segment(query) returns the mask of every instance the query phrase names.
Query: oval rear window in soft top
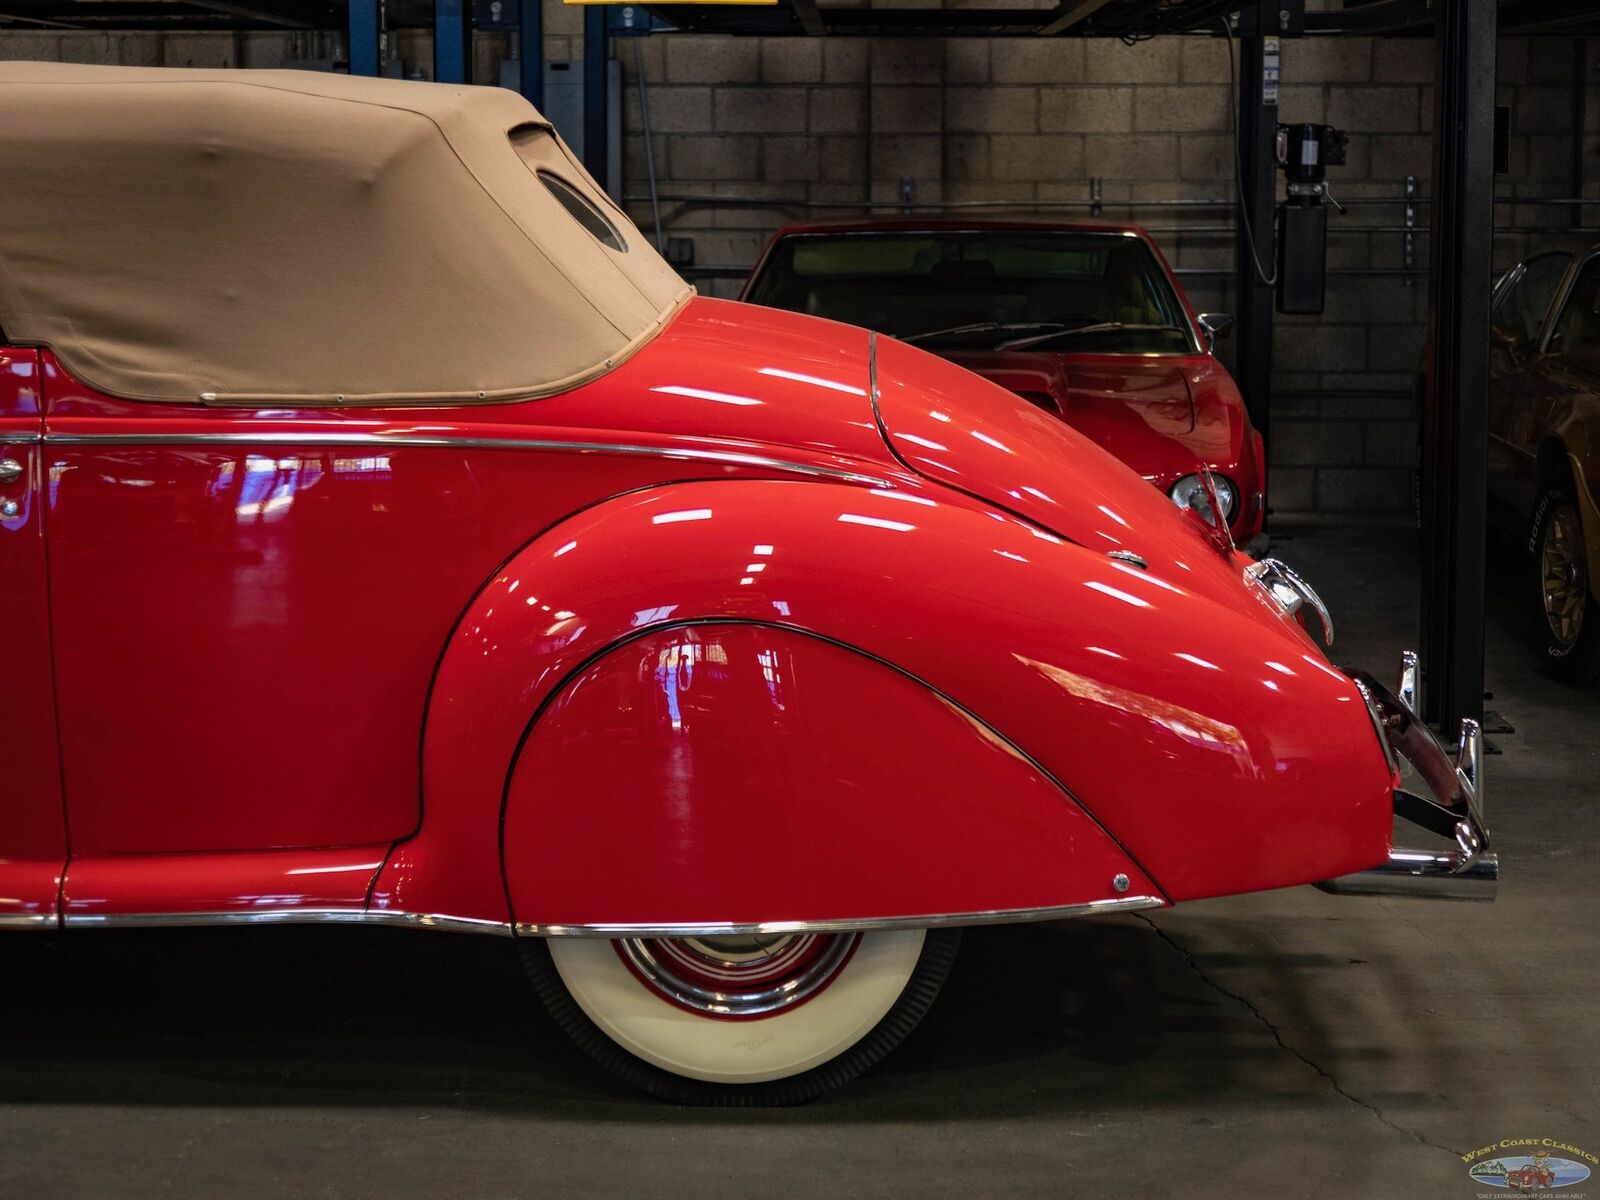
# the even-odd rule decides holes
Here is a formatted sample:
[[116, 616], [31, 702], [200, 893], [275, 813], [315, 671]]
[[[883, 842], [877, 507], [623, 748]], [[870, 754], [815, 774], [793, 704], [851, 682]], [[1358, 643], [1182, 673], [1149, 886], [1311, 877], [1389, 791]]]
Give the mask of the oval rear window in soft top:
[[536, 176], [570, 215], [589, 233], [604, 245], [619, 252], [626, 252], [627, 248], [620, 232], [588, 198], [560, 177], [544, 170], [537, 170]]

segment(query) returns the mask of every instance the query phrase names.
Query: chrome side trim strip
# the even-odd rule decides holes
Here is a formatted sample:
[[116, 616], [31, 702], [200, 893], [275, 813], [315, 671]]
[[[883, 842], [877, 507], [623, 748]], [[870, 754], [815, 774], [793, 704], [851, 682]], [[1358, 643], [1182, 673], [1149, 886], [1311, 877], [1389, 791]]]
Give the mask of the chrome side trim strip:
[[345, 909], [290, 908], [213, 912], [108, 914], [68, 914], [62, 923], [68, 929], [170, 927], [191, 927], [252, 924], [351, 924], [430, 929], [452, 932], [511, 936], [512, 930], [509, 922], [436, 914], [394, 912], [381, 910]]
[[443, 932], [484, 934], [507, 937], [512, 936], [513, 930], [510, 922], [437, 914], [392, 912], [388, 911], [368, 911], [364, 923], [395, 927], [437, 930]]
[[0, 429], [0, 444], [36, 444], [43, 441], [43, 435], [37, 432], [15, 432], [7, 433]]
[[770, 469], [876, 487], [893, 487], [890, 480], [840, 469], [793, 462], [765, 455], [729, 450], [658, 447], [624, 443], [573, 442], [548, 439], [509, 439], [403, 434], [312, 432], [261, 432], [257, 433], [119, 434], [49, 433], [42, 439], [47, 445], [78, 446], [247, 445], [280, 446], [388, 446], [613, 454], [655, 457], [679, 461], [705, 462]]
[[42, 931], [55, 930], [58, 926], [58, 919], [55, 914], [3, 913], [0, 917], [0, 930], [11, 929]]
[[706, 937], [800, 933], [843, 933], [881, 930], [935, 928], [1037, 922], [1164, 907], [1167, 902], [1155, 896], [1127, 896], [1061, 906], [902, 917], [729, 923], [722, 922], [650, 924], [554, 924], [518, 923], [515, 927], [516, 936], [541, 937]]
[[[272, 924], [340, 924], [385, 926], [504, 936], [569, 937], [673, 937], [840, 932], [949, 927], [1036, 922], [1164, 907], [1166, 902], [1155, 896], [1126, 896], [1071, 905], [903, 917], [745, 923], [594, 924], [568, 925], [506, 922], [449, 915], [351, 909], [308, 908], [210, 912], [106, 914], [68, 914], [61, 923], [68, 929], [178, 927]], [[30, 922], [29, 927], [55, 928], [56, 917], [0, 917], [0, 926]]]

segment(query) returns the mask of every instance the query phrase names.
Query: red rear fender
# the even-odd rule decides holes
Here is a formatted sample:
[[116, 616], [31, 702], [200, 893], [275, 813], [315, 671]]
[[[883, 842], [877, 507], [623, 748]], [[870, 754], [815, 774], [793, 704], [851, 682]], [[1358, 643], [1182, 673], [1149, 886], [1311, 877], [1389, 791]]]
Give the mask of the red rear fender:
[[[452, 637], [436, 679], [424, 739], [424, 819], [419, 835], [396, 852], [380, 878], [375, 905], [503, 919], [498, 830], [509, 770], [540, 708], [609, 651], [633, 637], [673, 624], [747, 621], [815, 634], [892, 665], [960, 705], [1058, 779], [1169, 897], [1180, 898], [1306, 882], [1372, 866], [1386, 855], [1391, 808], [1387, 767], [1355, 685], [1314, 653], [1298, 631], [1270, 616], [1240, 580], [1232, 604], [1211, 598], [1175, 572], [1140, 571], [950, 492], [870, 491], [824, 483], [733, 481], [674, 485], [619, 498], [576, 515], [526, 548], [479, 595]], [[1011, 819], [1011, 796], [998, 783], [969, 789], [968, 803], [997, 832]], [[929, 836], [949, 836], [952, 854], [974, 852], [961, 830], [940, 824]], [[633, 795], [640, 805], [670, 802], [642, 784]], [[926, 738], [884, 749], [885, 754], [920, 753]], [[630, 821], [616, 820], [615, 838], [640, 837]], [[557, 851], [597, 855], [595, 847], [568, 846]]]

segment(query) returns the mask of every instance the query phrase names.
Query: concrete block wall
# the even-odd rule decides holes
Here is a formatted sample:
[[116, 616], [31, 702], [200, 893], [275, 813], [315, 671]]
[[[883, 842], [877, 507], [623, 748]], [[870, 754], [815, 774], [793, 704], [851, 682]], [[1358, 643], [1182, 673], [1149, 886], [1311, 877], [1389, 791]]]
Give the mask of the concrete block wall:
[[[907, 179], [914, 204], [1002, 202], [990, 211], [1086, 216], [1092, 178], [1098, 179], [1105, 219], [1136, 221], [1156, 233], [1200, 309], [1232, 310], [1233, 217], [1230, 209], [1153, 208], [1152, 200], [1231, 200], [1235, 190], [1229, 45], [1220, 37], [1169, 38], [1127, 46], [1112, 40], [745, 41], [667, 36], [646, 42], [642, 64], [654, 125], [657, 173], [667, 233], [693, 238], [697, 267], [747, 267], [776, 227], [795, 221], [859, 217], [868, 201], [893, 216]], [[1329, 171], [1335, 197], [1361, 202], [1330, 220], [1329, 266], [1335, 270], [1322, 316], [1277, 318], [1269, 485], [1277, 511], [1405, 512], [1410, 504], [1415, 370], [1426, 337], [1427, 186], [1431, 170], [1432, 54], [1430, 42], [1356, 38], [1284, 41], [1279, 119], [1332, 123], [1350, 134], [1346, 166]], [[1506, 38], [1499, 54], [1500, 103], [1512, 106], [1511, 171], [1496, 187], [1503, 197], [1552, 197], [1599, 188], [1600, 88], [1596, 46], [1564, 40]], [[1497, 207], [1496, 265], [1509, 266], [1533, 244], [1573, 226], [1572, 209], [1508, 204]], [[648, 222], [635, 59], [624, 50], [628, 91], [626, 188], [636, 220]], [[1411, 274], [1405, 274], [1404, 199], [1408, 176], [1419, 188]], [[733, 207], [723, 197], [781, 198], [783, 206]], [[733, 295], [737, 279], [701, 279], [710, 294]], [[677, 127], [686, 92], [695, 95], [699, 115]], [[1251, 348], [1224, 343], [1229, 360]]]
[[[973, 213], [1087, 216], [1091, 179], [1098, 179], [1105, 219], [1137, 221], [1157, 234], [1198, 308], [1231, 311], [1233, 157], [1229, 47], [1221, 37], [1166, 38], [1128, 46], [1112, 39], [750, 39], [659, 35], [614, 42], [624, 78], [624, 190], [633, 218], [650, 227], [641, 84], [647, 97], [664, 232], [692, 241], [697, 282], [708, 294], [730, 296], [774, 230], [794, 221], [896, 214], [908, 188], [912, 205], [999, 205]], [[1427, 205], [1418, 204], [1412, 275], [1404, 275], [1403, 194], [1408, 176], [1427, 194], [1433, 97], [1431, 45], [1427, 41], [1351, 38], [1284, 41], [1279, 119], [1333, 123], [1350, 134], [1347, 166], [1329, 171], [1335, 197], [1363, 202], [1330, 219], [1329, 267], [1336, 270], [1321, 317], [1278, 317], [1273, 347], [1274, 395], [1269, 463], [1272, 505], [1281, 511], [1405, 511], [1415, 438], [1412, 393], [1426, 316]], [[1600, 198], [1600, 45], [1567, 39], [1503, 38], [1499, 50], [1499, 102], [1512, 107], [1511, 172], [1496, 187], [1507, 201], [1578, 194]], [[204, 66], [262, 66], [343, 54], [340, 34], [2, 34], [0, 57]], [[1573, 226], [1573, 210], [1507, 202], [1497, 206], [1496, 263], [1503, 269], [1537, 243]], [[582, 10], [545, 0], [546, 58], [559, 61], [581, 55]], [[407, 75], [431, 73], [431, 38], [425, 30], [392, 34], [388, 51]], [[492, 83], [511, 44], [505, 35], [480, 33], [475, 40], [475, 80]], [[1169, 200], [1217, 200], [1214, 209], [1153, 207]], [[1225, 358], [1250, 353], [1251, 347], [1223, 343]]]

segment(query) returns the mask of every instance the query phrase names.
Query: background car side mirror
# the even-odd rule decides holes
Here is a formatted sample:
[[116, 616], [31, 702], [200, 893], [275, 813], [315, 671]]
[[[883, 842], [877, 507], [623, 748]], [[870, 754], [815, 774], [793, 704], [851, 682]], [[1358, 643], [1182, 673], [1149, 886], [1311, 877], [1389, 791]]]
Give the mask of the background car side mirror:
[[1198, 316], [1198, 322], [1208, 339], [1208, 348], [1213, 346], [1217, 340], [1228, 336], [1234, 324], [1234, 319], [1231, 314], [1217, 313], [1203, 313]]

